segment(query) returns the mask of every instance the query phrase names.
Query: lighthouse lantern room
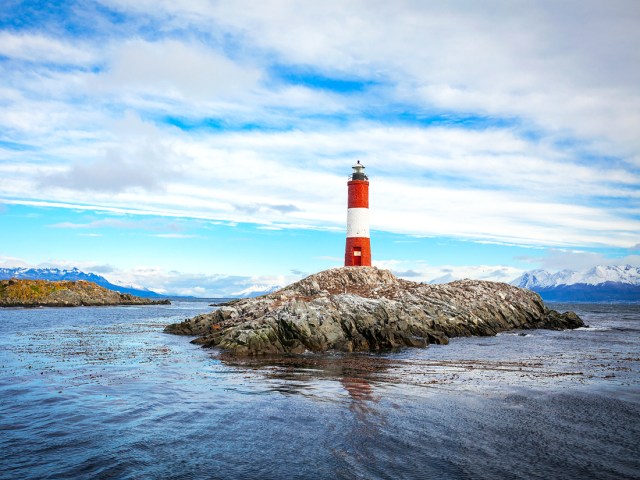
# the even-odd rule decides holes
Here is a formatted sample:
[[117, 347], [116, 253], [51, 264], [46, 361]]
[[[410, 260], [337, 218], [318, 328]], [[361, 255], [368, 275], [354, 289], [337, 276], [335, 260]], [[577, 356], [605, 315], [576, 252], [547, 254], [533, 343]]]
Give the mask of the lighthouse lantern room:
[[369, 228], [369, 183], [367, 175], [364, 173], [365, 167], [359, 161], [352, 167], [353, 171], [348, 183], [347, 235], [345, 253], [345, 266], [371, 266], [371, 261], [370, 239]]

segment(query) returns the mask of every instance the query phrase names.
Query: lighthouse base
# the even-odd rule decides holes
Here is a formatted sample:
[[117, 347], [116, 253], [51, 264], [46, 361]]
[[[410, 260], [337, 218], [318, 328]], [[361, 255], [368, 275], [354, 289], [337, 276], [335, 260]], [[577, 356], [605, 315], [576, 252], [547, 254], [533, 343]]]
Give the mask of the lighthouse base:
[[364, 237], [349, 237], [346, 239], [345, 258], [344, 266], [371, 266], [371, 259], [370, 238]]

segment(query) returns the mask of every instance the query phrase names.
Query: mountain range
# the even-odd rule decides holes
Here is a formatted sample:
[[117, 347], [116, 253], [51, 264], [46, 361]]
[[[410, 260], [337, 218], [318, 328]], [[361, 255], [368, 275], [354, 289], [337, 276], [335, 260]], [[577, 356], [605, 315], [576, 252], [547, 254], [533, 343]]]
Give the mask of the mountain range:
[[[177, 297], [175, 295], [163, 295], [148, 289], [141, 289], [130, 286], [123, 286], [111, 283], [105, 278], [97, 274], [84, 272], [76, 268], [71, 269], [47, 268], [0, 268], [0, 280], [4, 280], [13, 278], [29, 280], [72, 281], [83, 280], [93, 282], [108, 289], [122, 293], [126, 293], [145, 298]], [[255, 284], [229, 296], [229, 298], [242, 298], [259, 296], [265, 294], [270, 293], [282, 287], [279, 285]], [[180, 296], [183, 298], [195, 298], [193, 297], [188, 297]]]
[[640, 268], [629, 265], [621, 266], [608, 266], [600, 265], [584, 271], [563, 270], [555, 273], [550, 273], [544, 270], [534, 270], [527, 272], [510, 283], [521, 288], [527, 288], [540, 294], [544, 300], [550, 301], [581, 302], [613, 302], [617, 301], [630, 302], [640, 302]]
[[61, 280], [74, 281], [83, 280], [93, 282], [108, 289], [122, 293], [126, 293], [145, 298], [149, 298], [164, 297], [162, 295], [147, 289], [140, 289], [113, 284], [103, 277], [92, 273], [86, 273], [76, 268], [70, 270], [54, 268], [0, 268], [0, 280], [15, 278], [19, 279], [38, 280], [61, 281]]
[[[540, 294], [544, 300], [564, 302], [640, 302], [640, 267], [627, 266], [604, 266], [600, 265], [582, 272], [565, 270], [553, 273], [543, 270], [533, 270], [525, 273], [509, 283], [515, 286], [532, 290]], [[0, 280], [13, 278], [24, 279], [57, 281], [62, 280], [84, 280], [93, 282], [108, 289], [147, 298], [156, 298], [164, 296], [151, 290], [113, 284], [100, 275], [84, 272], [76, 268], [71, 269], [45, 268], [0, 268]], [[235, 297], [252, 297], [270, 293], [281, 287], [279, 286], [257, 284], [248, 287], [232, 296]]]
[[234, 297], [247, 298], [260, 296], [272, 293], [284, 287], [281, 285], [260, 284], [256, 284], [248, 287], [238, 292], [234, 293]]

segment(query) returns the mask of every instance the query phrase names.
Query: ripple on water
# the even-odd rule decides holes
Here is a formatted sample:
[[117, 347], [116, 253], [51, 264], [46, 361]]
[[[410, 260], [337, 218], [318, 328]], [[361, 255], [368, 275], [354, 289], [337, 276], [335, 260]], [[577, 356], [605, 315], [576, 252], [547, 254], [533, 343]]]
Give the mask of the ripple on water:
[[[632, 478], [640, 473], [638, 445], [640, 412], [638, 334], [633, 323], [640, 319], [627, 308], [622, 319], [598, 307], [591, 315], [592, 328], [563, 332], [538, 331], [512, 332], [489, 338], [452, 339], [451, 345], [373, 355], [313, 355], [223, 361], [210, 352], [189, 344], [187, 338], [161, 334], [163, 325], [178, 320], [174, 305], [149, 309], [90, 309], [59, 311], [10, 312], [10, 323], [0, 319], [0, 426], [1, 478], [297, 478], [553, 478]], [[180, 317], [208, 310], [209, 306], [181, 304]]]

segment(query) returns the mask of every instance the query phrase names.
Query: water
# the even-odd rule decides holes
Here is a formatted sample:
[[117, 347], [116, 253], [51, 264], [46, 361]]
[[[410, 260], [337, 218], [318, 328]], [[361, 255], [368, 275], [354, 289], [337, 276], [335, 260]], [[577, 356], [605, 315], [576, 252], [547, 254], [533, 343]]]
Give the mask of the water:
[[163, 326], [211, 309], [204, 302], [177, 302], [170, 306], [0, 310], [0, 478], [158, 478], [269, 479], [292, 478], [344, 479], [399, 478], [640, 478], [640, 305], [554, 305], [577, 311], [592, 328], [558, 332], [542, 330], [504, 333], [494, 337], [453, 339], [449, 345], [399, 351], [382, 355], [319, 355], [223, 362], [214, 353], [189, 344], [188, 338], [162, 334]]

